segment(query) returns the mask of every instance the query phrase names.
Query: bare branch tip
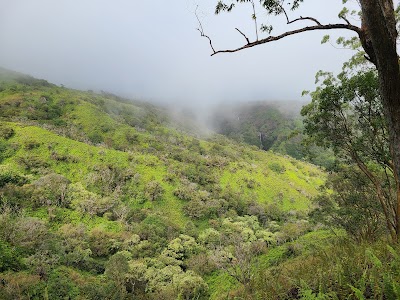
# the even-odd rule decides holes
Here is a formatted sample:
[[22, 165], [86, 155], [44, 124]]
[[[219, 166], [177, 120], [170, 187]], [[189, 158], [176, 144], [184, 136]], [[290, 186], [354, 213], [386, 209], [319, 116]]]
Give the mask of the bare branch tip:
[[349, 21], [345, 16], [340, 16], [340, 18], [344, 20], [348, 25], [352, 25]]
[[237, 28], [235, 28], [246, 40], [248, 45], [249, 43], [250, 45], [250, 40], [248, 38], [242, 31]]

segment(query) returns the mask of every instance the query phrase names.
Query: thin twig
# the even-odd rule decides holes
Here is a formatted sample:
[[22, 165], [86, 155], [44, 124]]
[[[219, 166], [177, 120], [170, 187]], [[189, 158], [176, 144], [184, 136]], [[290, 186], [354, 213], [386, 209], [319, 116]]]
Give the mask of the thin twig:
[[201, 37], [204, 37], [208, 39], [209, 41], [210, 46], [214, 55], [216, 52], [216, 51], [213, 46], [212, 41], [210, 37], [204, 33], [204, 30], [201, 22], [199, 17], [198, 16], [197, 12], [198, 6], [197, 6], [195, 11], [195, 15], [199, 24], [199, 28], [196, 29], [200, 32]]
[[340, 18], [344, 20], [348, 25], [352, 25], [351, 24], [348, 19], [344, 16], [340, 16]]
[[288, 21], [287, 24], [289, 24], [293, 23], [297, 21], [306, 20], [310, 20], [314, 22], [318, 25], [322, 25], [317, 19], [310, 17], [304, 17], [300, 16], [300, 17], [295, 19], [291, 21]]
[[290, 23], [288, 15], [286, 11], [282, 5], [280, 3], [279, 5], [283, 12], [286, 18], [287, 22], [288, 25]]
[[246, 40], [248, 45], [249, 43], [250, 45], [250, 41], [246, 35], [241, 31], [237, 28], [235, 28]]
[[260, 39], [259, 38], [258, 33], [258, 27], [256, 13], [255, 7], [254, 0], [251, 0], [251, 2], [253, 10], [253, 17], [255, 25], [256, 40]]
[[213, 52], [213, 54], [215, 54], [218, 52], [214, 49], [211, 38], [203, 33], [199, 28], [196, 29], [200, 32], [201, 36], [207, 38], [209, 41], [210, 47], [212, 48]]
[[287, 24], [290, 24], [298, 21], [305, 20], [310, 20], [314, 22], [318, 25], [322, 25], [318, 20], [312, 17], [304, 17], [300, 16], [300, 17], [293, 20], [290, 20], [286, 11], [282, 5], [280, 3], [279, 5], [286, 18], [287, 22]]

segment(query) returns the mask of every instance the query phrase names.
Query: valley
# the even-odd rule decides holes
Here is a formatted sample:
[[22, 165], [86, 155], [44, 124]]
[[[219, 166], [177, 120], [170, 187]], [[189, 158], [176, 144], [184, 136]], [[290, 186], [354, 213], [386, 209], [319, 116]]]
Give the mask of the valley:
[[[267, 105], [258, 120], [247, 116], [245, 124], [234, 124], [235, 131], [243, 136], [239, 139], [231, 139], [221, 134], [196, 132], [195, 122], [185, 128], [163, 108], [143, 102], [124, 99], [108, 93], [73, 90], [1, 68], [0, 79], [0, 287], [0, 299], [315, 299], [342, 299], [343, 294], [358, 300], [376, 282], [373, 293], [397, 293], [398, 264], [400, 260], [396, 250], [383, 239], [368, 243], [355, 243], [343, 228], [318, 218], [320, 209], [331, 209], [329, 216], [336, 216], [324, 197], [335, 194], [330, 187], [326, 187], [334, 173], [311, 163], [305, 152], [296, 152], [299, 160], [282, 151], [290, 140], [290, 130], [297, 131], [294, 120], [285, 118]], [[247, 135], [241, 129], [270, 122], [271, 112], [274, 120], [286, 124], [273, 132], [285, 132], [269, 150], [245, 143]]]

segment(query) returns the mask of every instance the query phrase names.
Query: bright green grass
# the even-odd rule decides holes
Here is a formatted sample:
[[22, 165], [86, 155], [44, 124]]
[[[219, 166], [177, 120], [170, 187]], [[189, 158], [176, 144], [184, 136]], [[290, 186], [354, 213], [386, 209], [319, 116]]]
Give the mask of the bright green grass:
[[[114, 221], [107, 220], [106, 218], [95, 216], [90, 216], [86, 214], [83, 214], [77, 211], [63, 208], [57, 208], [51, 213], [54, 215], [51, 223], [52, 227], [52, 230], [57, 231], [59, 227], [65, 224], [70, 224], [77, 225], [84, 224], [87, 229], [90, 230], [96, 227], [101, 228], [107, 231], [114, 232], [119, 232], [123, 231], [124, 227], [121, 223]], [[47, 208], [42, 207], [38, 209], [26, 211], [26, 213], [33, 217], [35, 217], [45, 221], [49, 223], [50, 219], [49, 213]]]
[[226, 273], [227, 272], [216, 271], [211, 275], [206, 278], [206, 281], [209, 287], [210, 300], [224, 299], [228, 299], [229, 293], [237, 288], [238, 282]]
[[[221, 178], [221, 185], [224, 187], [229, 186], [234, 190], [238, 192], [243, 192], [247, 195], [252, 195], [256, 196], [257, 200], [262, 203], [269, 203], [276, 202], [284, 211], [293, 210], [298, 210], [303, 211], [308, 209], [310, 205], [310, 198], [318, 193], [317, 187], [323, 184], [324, 177], [323, 173], [314, 166], [301, 162], [297, 162], [297, 165], [301, 167], [301, 171], [289, 161], [289, 159], [271, 152], [265, 152], [261, 153], [257, 153], [257, 160], [247, 164], [239, 163], [232, 163], [225, 169]], [[270, 169], [271, 162], [279, 163], [286, 171], [280, 172], [276, 172]], [[255, 183], [253, 187], [248, 184], [250, 180]], [[309, 176], [309, 172], [314, 172], [313, 176]]]
[[[15, 124], [13, 126], [16, 133], [14, 137], [10, 139], [10, 143], [21, 145], [15, 156], [9, 159], [5, 162], [18, 167], [18, 158], [34, 156], [50, 164], [50, 168], [55, 172], [64, 176], [73, 182], [78, 182], [84, 180], [87, 175], [93, 171], [94, 166], [102, 164], [108, 164], [122, 168], [131, 168], [137, 173], [141, 175], [142, 182], [148, 182], [152, 180], [156, 180], [160, 182], [166, 192], [164, 198], [158, 202], [149, 204], [151, 208], [165, 215], [174, 223], [181, 227], [187, 222], [187, 218], [183, 215], [182, 210], [183, 203], [173, 195], [174, 186], [163, 181], [163, 179], [166, 175], [166, 168], [162, 162], [154, 155], [139, 153], [135, 154], [92, 146], [62, 137], [41, 128], [33, 126], [22, 126]], [[53, 152], [63, 155], [67, 155], [73, 159], [73, 162], [57, 161], [51, 158]], [[36, 145], [33, 149], [27, 150], [25, 145], [34, 143]], [[130, 161], [134, 155], [134, 163]], [[24, 171], [20, 168], [20, 172]]]

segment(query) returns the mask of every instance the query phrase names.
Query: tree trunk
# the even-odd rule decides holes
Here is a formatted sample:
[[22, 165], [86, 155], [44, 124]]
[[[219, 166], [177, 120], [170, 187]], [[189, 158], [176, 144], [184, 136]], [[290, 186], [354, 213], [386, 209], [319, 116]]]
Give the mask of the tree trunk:
[[360, 37], [363, 47], [372, 62], [377, 68], [379, 76], [382, 102], [388, 127], [389, 138], [391, 146], [394, 169], [397, 188], [397, 196], [395, 208], [395, 216], [394, 225], [396, 233], [395, 241], [399, 242], [400, 234], [400, 186], [399, 182], [400, 174], [400, 77], [399, 58], [397, 52], [396, 45], [397, 35], [393, 4], [393, 0], [361, 0], [361, 4], [363, 20], [362, 33]]

